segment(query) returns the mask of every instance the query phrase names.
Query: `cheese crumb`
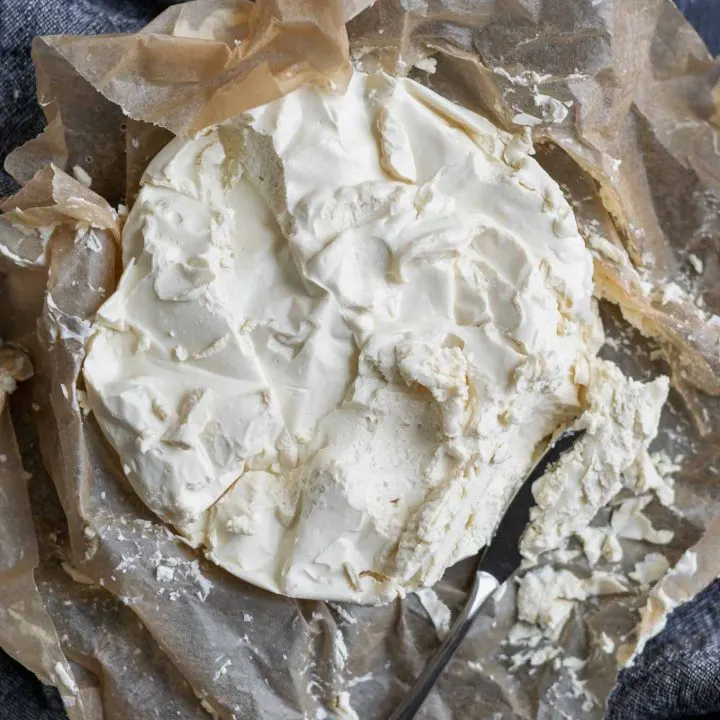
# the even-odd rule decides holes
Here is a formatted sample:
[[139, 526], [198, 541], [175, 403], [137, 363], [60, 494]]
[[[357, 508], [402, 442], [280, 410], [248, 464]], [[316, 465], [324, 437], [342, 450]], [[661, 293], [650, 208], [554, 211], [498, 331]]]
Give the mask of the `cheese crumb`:
[[90, 188], [92, 184], [92, 179], [88, 172], [84, 168], [79, 165], [74, 165], [72, 169], [72, 173], [76, 180], [87, 187]]

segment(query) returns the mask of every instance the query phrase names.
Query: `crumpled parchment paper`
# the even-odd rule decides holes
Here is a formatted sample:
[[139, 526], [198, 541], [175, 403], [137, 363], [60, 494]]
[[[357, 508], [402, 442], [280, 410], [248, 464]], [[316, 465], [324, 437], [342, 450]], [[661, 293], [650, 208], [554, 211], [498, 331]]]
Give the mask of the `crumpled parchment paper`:
[[[670, 372], [674, 386], [656, 446], [678, 461], [676, 506], [671, 511], [654, 503], [650, 513], [656, 526], [675, 530], [674, 542], [661, 548], [623, 540], [627, 567], [658, 548], [673, 564], [719, 513], [720, 323], [711, 316], [720, 310], [720, 158], [718, 154], [718, 66], [669, 0], [494, 0], [380, 0], [369, 8], [364, 0], [200, 0], [171, 8], [137, 35], [41, 38], [32, 48], [48, 129], [7, 158], [7, 168], [25, 187], [0, 207], [0, 338], [0, 380], [0, 644], [44, 680], [59, 687], [72, 720], [171, 718], [313, 718], [350, 716], [349, 704], [362, 719], [386, 717], [440, 641], [416, 596], [381, 608], [294, 601], [254, 588], [206, 562], [152, 516], [132, 492], [91, 414], [85, 414], [80, 370], [92, 316], [119, 279], [120, 202], [132, 203], [145, 164], [175, 133], [191, 133], [312, 81], [342, 91], [353, 62], [411, 76], [515, 132], [531, 127], [539, 160], [568, 192], [594, 259], [609, 343], [603, 352], [637, 378]], [[566, 655], [588, 660], [579, 674], [587, 693], [575, 693], [566, 668], [546, 666], [511, 671], [506, 634], [516, 619], [513, 583], [486, 608], [419, 715], [426, 718], [600, 717], [618, 668], [614, 656], [597, 649], [600, 631], [617, 641], [633, 631], [648, 589], [591, 600], [573, 615], [561, 639]], [[435, 590], [451, 610], [460, 607], [473, 562], [452, 567]], [[700, 554], [703, 583], [720, 573], [720, 557]], [[91, 189], [72, 177], [75, 165], [91, 174]], [[598, 700], [583, 710], [589, 693]]]

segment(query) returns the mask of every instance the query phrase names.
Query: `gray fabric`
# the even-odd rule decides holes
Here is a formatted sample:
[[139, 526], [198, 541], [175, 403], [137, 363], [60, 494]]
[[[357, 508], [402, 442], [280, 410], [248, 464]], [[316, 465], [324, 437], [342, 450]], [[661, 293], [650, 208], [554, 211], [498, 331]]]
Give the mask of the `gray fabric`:
[[[618, 685], [608, 701], [609, 720], [657, 720], [706, 716], [720, 712], [720, 582], [716, 582], [695, 599], [672, 614], [665, 631], [650, 642], [633, 667], [620, 673]], [[34, 77], [30, 56], [31, 41], [34, 36], [61, 33], [82, 34], [131, 31], [143, 25], [173, 1], [171, 0], [9, 0], [0, 1], [0, 162], [13, 147], [39, 134], [44, 124], [35, 100]], [[64, 716], [57, 693], [41, 686], [35, 678], [0, 651], [0, 720], [58, 720]], [[720, 0], [677, 0], [679, 7], [694, 24], [714, 53], [720, 50]], [[17, 189], [11, 178], [0, 170], [0, 197]]]
[[716, 581], [690, 602], [671, 613], [665, 631], [651, 640], [633, 666], [621, 672], [617, 685], [608, 701], [607, 720], [666, 720], [688, 718], [720, 712], [720, 581]]
[[7, 654], [0, 650], [0, 719], [5, 720], [62, 720], [66, 717], [60, 697], [55, 689], [43, 686], [32, 673], [11, 659]]
[[[33, 36], [63, 34], [86, 34], [131, 32], [146, 24], [168, 6], [174, 4], [172, 0], [0, 0], [0, 166], [10, 150], [37, 135], [44, 126], [44, 120], [35, 100], [35, 77], [30, 55]], [[0, 169], [0, 198], [17, 190], [17, 185], [4, 171]]]

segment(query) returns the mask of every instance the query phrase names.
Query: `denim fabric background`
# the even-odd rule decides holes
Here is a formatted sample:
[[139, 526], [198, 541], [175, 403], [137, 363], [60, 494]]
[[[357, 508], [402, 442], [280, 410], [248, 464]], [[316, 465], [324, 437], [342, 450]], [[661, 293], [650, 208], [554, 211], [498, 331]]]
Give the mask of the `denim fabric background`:
[[[665, 631], [647, 645], [645, 652], [632, 668], [621, 673], [618, 685], [609, 700], [608, 720], [653, 720], [720, 716], [720, 580], [716, 582], [695, 599], [672, 614]], [[35, 101], [34, 75], [30, 58], [30, 46], [33, 36], [64, 33], [82, 34], [132, 31], [142, 26], [170, 4], [173, 0], [0, 0], [0, 164], [11, 149], [40, 132], [44, 122]], [[65, 717], [58, 695], [52, 688], [44, 688], [33, 675], [18, 665], [0, 650], [0, 720], [60, 720]], [[679, 7], [698, 30], [714, 53], [720, 52], [720, 0], [676, 0]], [[17, 188], [4, 172], [0, 171], [0, 197], [8, 194]]]

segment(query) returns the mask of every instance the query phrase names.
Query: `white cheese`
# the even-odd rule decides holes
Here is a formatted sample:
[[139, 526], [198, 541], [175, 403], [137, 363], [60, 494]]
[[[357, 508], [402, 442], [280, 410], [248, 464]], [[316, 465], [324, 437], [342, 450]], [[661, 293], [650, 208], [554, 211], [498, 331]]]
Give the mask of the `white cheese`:
[[628, 585], [622, 576], [611, 573], [599, 571], [593, 572], [588, 578], [580, 578], [569, 570], [555, 570], [549, 565], [545, 565], [524, 575], [520, 581], [517, 596], [518, 619], [526, 629], [527, 640], [538, 642], [540, 638], [544, 637], [554, 640], [558, 639], [576, 603], [592, 597], [613, 594], [624, 594], [628, 592]]
[[642, 540], [656, 544], [667, 544], [672, 541], [674, 534], [671, 530], [656, 530], [653, 526], [651, 521], [642, 511], [650, 501], [650, 497], [643, 496], [635, 498], [631, 498], [622, 502], [619, 508], [612, 513], [611, 522], [612, 529], [618, 537], [636, 540]]
[[670, 566], [666, 557], [659, 553], [649, 553], [640, 561], [636, 563], [634, 570], [627, 574], [631, 579], [643, 585], [650, 585], [654, 583], [664, 576]]
[[451, 620], [451, 611], [438, 596], [436, 592], [430, 588], [422, 588], [414, 591], [435, 628], [439, 637], [442, 638], [446, 635], [450, 628]]
[[[592, 295], [592, 263], [561, 190], [531, 157], [529, 135], [512, 136], [411, 80], [355, 73], [345, 95], [306, 87], [191, 138], [172, 141], [150, 164], [123, 232], [123, 274], [115, 293], [99, 312], [84, 368], [89, 404], [141, 499], [232, 574], [273, 591], [300, 597], [379, 603], [436, 581], [450, 564], [477, 551], [488, 540], [503, 510], [549, 436], [581, 411], [587, 382], [590, 401], [581, 421], [589, 431], [579, 453], [590, 459], [598, 442], [622, 443], [608, 463], [615, 476], [648, 444], [666, 388], [663, 380], [646, 386], [624, 380], [612, 366], [592, 360], [603, 339]], [[625, 416], [636, 418], [639, 430], [625, 437]], [[621, 415], [593, 399], [621, 401]], [[567, 492], [587, 489], [577, 478]], [[590, 521], [589, 505], [578, 520]]]

